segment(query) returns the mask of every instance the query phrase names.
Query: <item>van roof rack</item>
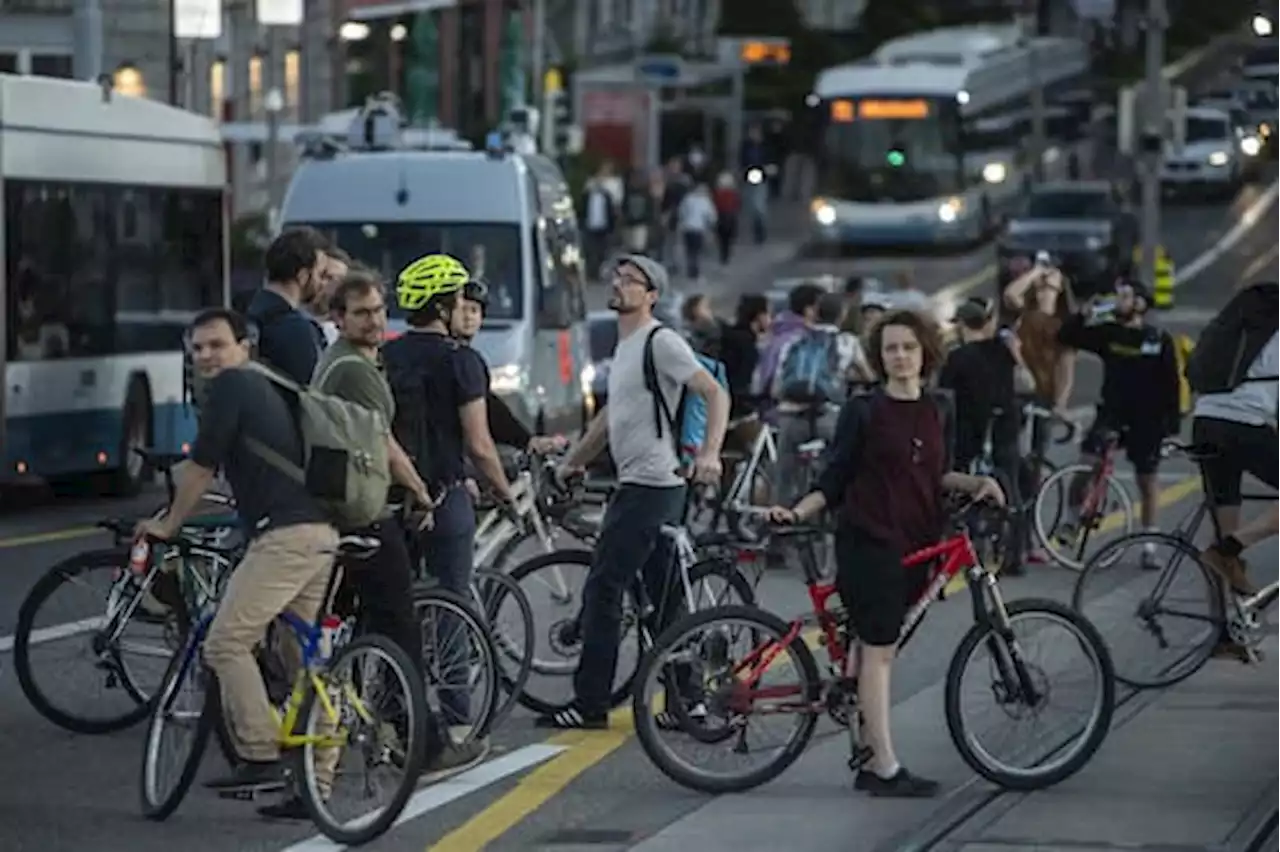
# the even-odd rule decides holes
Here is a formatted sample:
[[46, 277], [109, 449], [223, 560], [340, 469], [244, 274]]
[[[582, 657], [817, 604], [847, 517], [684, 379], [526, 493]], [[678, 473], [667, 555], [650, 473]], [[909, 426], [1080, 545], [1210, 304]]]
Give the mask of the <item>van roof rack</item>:
[[332, 159], [342, 154], [402, 151], [472, 151], [474, 146], [457, 136], [456, 131], [436, 125], [425, 127], [409, 126], [402, 103], [394, 93], [382, 92], [369, 97], [363, 106], [333, 113], [325, 117], [315, 126], [295, 135], [302, 157], [312, 159]]

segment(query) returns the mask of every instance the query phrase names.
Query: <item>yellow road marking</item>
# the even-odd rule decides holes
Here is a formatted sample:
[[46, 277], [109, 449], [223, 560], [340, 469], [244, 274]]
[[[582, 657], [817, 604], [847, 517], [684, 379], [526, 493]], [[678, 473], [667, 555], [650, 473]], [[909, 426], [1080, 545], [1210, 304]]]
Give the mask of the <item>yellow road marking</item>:
[[90, 526], [78, 526], [64, 529], [0, 539], [0, 550], [4, 550], [77, 539], [87, 537], [104, 531], [96, 527]]

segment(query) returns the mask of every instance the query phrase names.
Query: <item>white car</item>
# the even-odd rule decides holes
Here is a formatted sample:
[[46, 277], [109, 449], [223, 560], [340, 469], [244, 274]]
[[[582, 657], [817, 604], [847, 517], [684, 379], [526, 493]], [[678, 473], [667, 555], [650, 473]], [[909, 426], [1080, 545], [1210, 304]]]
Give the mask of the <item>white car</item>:
[[1232, 193], [1241, 182], [1251, 159], [1261, 153], [1260, 141], [1234, 122], [1228, 112], [1217, 108], [1197, 106], [1187, 109], [1185, 143], [1181, 150], [1168, 149], [1161, 165], [1160, 179], [1162, 188], [1169, 191], [1203, 191], [1225, 194]]

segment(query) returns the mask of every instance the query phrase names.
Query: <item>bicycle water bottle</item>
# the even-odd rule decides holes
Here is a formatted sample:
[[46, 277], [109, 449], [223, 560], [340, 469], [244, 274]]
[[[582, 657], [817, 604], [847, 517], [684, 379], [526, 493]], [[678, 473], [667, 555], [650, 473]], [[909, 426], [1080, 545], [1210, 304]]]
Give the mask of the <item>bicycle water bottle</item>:
[[321, 633], [319, 645], [319, 652], [321, 657], [326, 659], [330, 657], [334, 650], [335, 641], [343, 624], [342, 620], [334, 615], [326, 615], [321, 622]]
[[150, 544], [143, 538], [139, 538], [134, 544], [130, 553], [129, 566], [130, 572], [137, 576], [140, 576], [146, 573], [149, 565], [150, 553]]

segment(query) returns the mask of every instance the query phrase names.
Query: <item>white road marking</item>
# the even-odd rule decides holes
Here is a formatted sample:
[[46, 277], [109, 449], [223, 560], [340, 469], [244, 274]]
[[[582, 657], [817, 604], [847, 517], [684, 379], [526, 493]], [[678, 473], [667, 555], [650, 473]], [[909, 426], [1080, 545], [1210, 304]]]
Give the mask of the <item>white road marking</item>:
[[[564, 746], [533, 744], [478, 766], [451, 779], [420, 790], [411, 797], [394, 825], [398, 826], [556, 756], [565, 750]], [[321, 835], [317, 835], [284, 848], [281, 852], [333, 852], [349, 848], [334, 843]]]
[[[88, 632], [97, 629], [103, 624], [105, 617], [100, 616], [33, 630], [30, 639], [30, 645], [37, 645], [50, 642]], [[0, 653], [9, 652], [13, 649], [15, 636], [0, 636]]]
[[1240, 216], [1236, 224], [1221, 237], [1207, 250], [1176, 272], [1173, 283], [1175, 287], [1183, 285], [1196, 277], [1238, 243], [1276, 201], [1280, 183], [1274, 182]]

